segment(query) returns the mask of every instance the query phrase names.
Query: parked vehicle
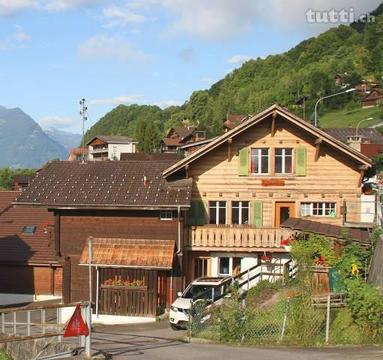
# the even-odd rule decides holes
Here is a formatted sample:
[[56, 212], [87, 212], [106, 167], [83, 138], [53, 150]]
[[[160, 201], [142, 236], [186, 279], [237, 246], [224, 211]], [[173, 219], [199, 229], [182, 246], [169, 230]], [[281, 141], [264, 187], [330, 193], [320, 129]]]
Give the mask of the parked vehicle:
[[209, 304], [213, 303], [220, 303], [225, 295], [227, 294], [233, 280], [231, 276], [226, 276], [222, 277], [201, 277], [191, 282], [183, 293], [179, 292], [178, 297], [171, 306], [169, 316], [170, 325], [174, 329], [185, 329], [188, 323], [191, 306], [198, 301], [205, 301]]

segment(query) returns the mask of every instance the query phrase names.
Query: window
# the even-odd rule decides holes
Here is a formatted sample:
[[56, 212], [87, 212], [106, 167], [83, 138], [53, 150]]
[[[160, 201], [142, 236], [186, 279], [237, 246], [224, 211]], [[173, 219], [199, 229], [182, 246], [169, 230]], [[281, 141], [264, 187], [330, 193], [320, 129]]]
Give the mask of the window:
[[209, 201], [209, 210], [210, 224], [226, 224], [226, 201]]
[[170, 211], [160, 211], [160, 220], [172, 220], [173, 218], [173, 213]]
[[232, 204], [232, 224], [248, 224], [249, 222], [249, 201], [233, 201]]
[[241, 262], [242, 258], [238, 257], [219, 257], [219, 275], [229, 275], [236, 276], [240, 274], [241, 272]]
[[23, 227], [22, 233], [25, 234], [31, 235], [35, 233], [37, 227], [34, 225], [27, 225]]
[[210, 258], [202, 257], [198, 258], [195, 258], [194, 261], [194, 278], [202, 277], [204, 276], [208, 276], [209, 274], [209, 266]]
[[251, 149], [251, 173], [254, 174], [268, 174], [269, 172], [269, 149], [267, 148], [255, 148]]
[[336, 215], [336, 203], [330, 202], [316, 202], [312, 203], [301, 203], [301, 216], [322, 216], [335, 217]]
[[292, 159], [293, 153], [292, 148], [276, 148], [275, 151], [275, 173], [278, 174], [291, 174], [292, 172]]
[[220, 257], [219, 260], [219, 274], [222, 275], [230, 275], [230, 258], [228, 257]]

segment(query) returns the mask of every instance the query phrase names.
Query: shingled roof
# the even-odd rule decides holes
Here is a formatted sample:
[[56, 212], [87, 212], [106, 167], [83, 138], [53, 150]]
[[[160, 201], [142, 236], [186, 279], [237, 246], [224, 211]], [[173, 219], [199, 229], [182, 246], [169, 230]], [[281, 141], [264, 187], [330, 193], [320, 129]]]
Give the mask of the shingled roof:
[[324, 131], [333, 137], [341, 141], [346, 144], [348, 144], [348, 137], [355, 137], [357, 133], [359, 137], [364, 138], [373, 144], [383, 144], [383, 136], [377, 129], [373, 128], [358, 128], [360, 129], [352, 128], [327, 128], [322, 130]]
[[168, 208], [178, 206], [189, 207], [192, 181], [169, 183], [162, 177], [162, 171], [172, 165], [175, 161], [111, 161], [109, 162], [89, 162], [85, 163], [73, 162], [52, 162], [48, 164], [37, 173], [26, 190], [18, 197], [16, 202], [20, 204], [42, 205], [55, 208]]
[[[53, 224], [54, 222], [52, 213], [48, 212], [47, 208], [12, 205], [12, 201], [14, 201], [19, 192], [4, 192], [0, 191], [0, 201], [2, 204], [9, 203], [0, 215], [0, 263], [25, 264], [32, 264], [34, 263], [43, 264], [58, 263], [55, 254]], [[35, 226], [34, 232], [29, 234], [23, 232], [24, 226]]]

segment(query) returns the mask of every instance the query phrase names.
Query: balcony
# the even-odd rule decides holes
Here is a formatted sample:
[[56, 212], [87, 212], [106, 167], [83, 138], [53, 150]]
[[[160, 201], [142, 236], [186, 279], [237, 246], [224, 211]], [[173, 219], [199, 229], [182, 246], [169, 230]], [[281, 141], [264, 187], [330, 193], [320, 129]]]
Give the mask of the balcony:
[[97, 154], [108, 153], [108, 147], [104, 147], [106, 148], [94, 148], [89, 152], [92, 154]]
[[201, 250], [228, 251], [232, 250], [249, 251], [271, 251], [284, 252], [285, 250], [280, 241], [291, 238], [296, 232], [290, 229], [274, 228], [258, 228], [247, 225], [205, 225], [203, 226], [193, 226], [190, 231], [189, 238], [186, 246], [193, 250]]

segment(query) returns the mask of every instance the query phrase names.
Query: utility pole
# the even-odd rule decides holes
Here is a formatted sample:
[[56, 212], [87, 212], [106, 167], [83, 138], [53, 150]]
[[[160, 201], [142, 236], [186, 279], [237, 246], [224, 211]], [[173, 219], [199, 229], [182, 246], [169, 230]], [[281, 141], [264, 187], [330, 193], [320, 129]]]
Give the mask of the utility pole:
[[85, 104], [85, 100], [84, 98], [80, 100], [80, 113], [82, 120], [82, 162], [85, 162], [85, 122], [87, 119], [87, 107]]

